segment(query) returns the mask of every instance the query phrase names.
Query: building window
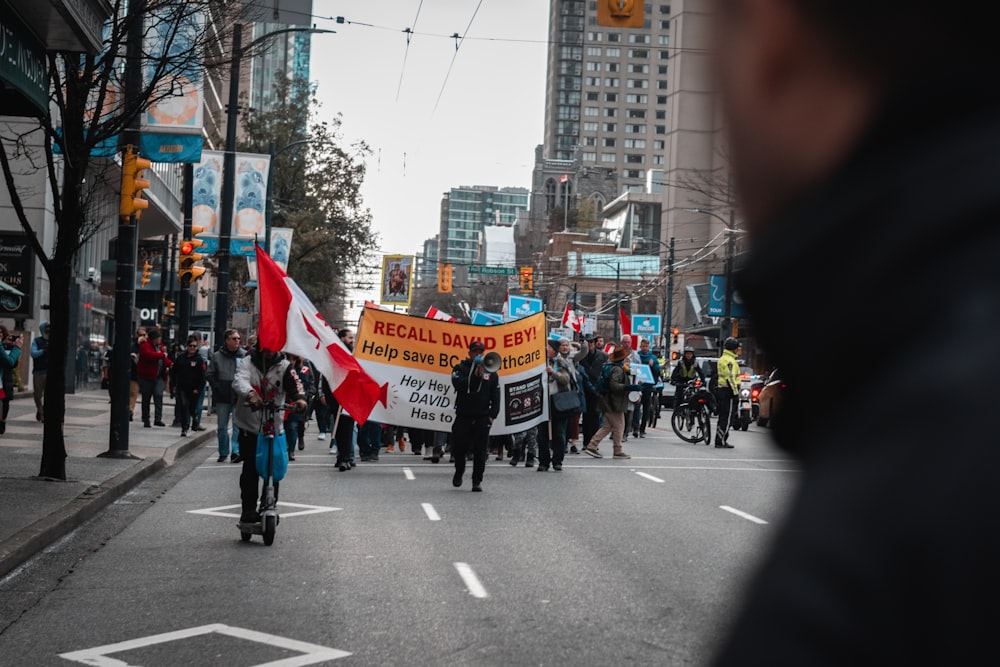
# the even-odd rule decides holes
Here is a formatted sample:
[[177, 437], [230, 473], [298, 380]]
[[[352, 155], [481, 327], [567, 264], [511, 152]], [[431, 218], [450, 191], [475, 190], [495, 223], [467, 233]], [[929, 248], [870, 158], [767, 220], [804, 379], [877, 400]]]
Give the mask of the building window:
[[660, 135], [662, 135], [666, 134], [666, 129], [665, 125], [656, 125], [655, 128], [655, 134]]
[[587, 86], [596, 87], [600, 87], [601, 83], [601, 77], [586, 77], [585, 82]]
[[616, 143], [616, 139], [612, 137], [608, 137], [603, 140], [603, 143], [604, 147], [615, 147]]
[[599, 93], [595, 91], [593, 92], [588, 92], [586, 93], [586, 97], [587, 101], [598, 101], [599, 99]]
[[662, 75], [666, 75], [668, 71], [668, 69], [666, 65], [662, 65], [658, 66], [658, 74]]
[[586, 70], [590, 72], [600, 71], [600, 63], [596, 62], [587, 62], [585, 66]]
[[615, 62], [606, 62], [605, 65], [605, 70], [608, 72], [616, 72], [620, 71], [620, 64]]
[[650, 41], [650, 34], [642, 34], [630, 33], [629, 36], [629, 43], [636, 44], [648, 44]]
[[608, 47], [606, 51], [606, 57], [621, 57], [621, 49], [616, 47]]
[[[607, 33], [607, 42], [621, 42], [620, 36], [621, 37], [620, 33]], [[610, 48], [607, 55], [611, 56]], [[619, 54], [620, 56], [620, 51]]]
[[597, 138], [593, 136], [587, 136], [583, 138], [583, 146], [597, 146]]
[[587, 47], [587, 52], [586, 50], [588, 56], [595, 56], [599, 57], [602, 55], [602, 51], [601, 47]]
[[625, 162], [631, 164], [643, 164], [645, 160], [645, 156], [641, 154], [627, 154], [625, 157]]
[[666, 111], [664, 110], [658, 110], [655, 112], [655, 116], [657, 120], [665, 120], [666, 115]]
[[596, 107], [584, 107], [584, 116], [599, 116], [599, 109]]
[[645, 124], [625, 124], [625, 132], [635, 134], [635, 133], [644, 134], [647, 128]]
[[668, 87], [668, 82], [665, 80], [658, 80], [657, 83], [657, 89], [660, 90], [666, 90]]
[[645, 149], [646, 145], [646, 139], [639, 139], [625, 138], [623, 144], [625, 148]]
[[628, 109], [628, 117], [638, 119], [646, 119], [646, 111], [639, 109]]
[[599, 128], [599, 123], [593, 122], [584, 122], [583, 125], [583, 130], [591, 132], [597, 132]]
[[617, 78], [606, 78], [604, 82], [606, 87], [618, 87], [620, 84], [620, 80]]
[[669, 30], [670, 26], [670, 24], [669, 20], [661, 20], [660, 23], [660, 29], [663, 30]]
[[630, 49], [629, 52], [629, 57], [635, 59], [644, 59], [648, 58], [648, 50], [642, 50]]
[[669, 35], [659, 35], [657, 44], [666, 46], [670, 44], [670, 39]]
[[618, 93], [606, 93], [605, 96], [605, 101], [611, 103], [617, 102], [618, 97]]
[[630, 73], [645, 74], [649, 74], [649, 65], [645, 64], [631, 63], [628, 70]]
[[659, 12], [660, 14], [669, 15], [671, 9], [670, 5], [660, 5], [659, 8]]
[[617, 115], [617, 108], [605, 108], [604, 111], [604, 115], [607, 117], [616, 117]]
[[597, 158], [597, 154], [593, 152], [583, 152], [582, 155], [582, 160], [586, 162], [595, 162]]
[[613, 153], [602, 153], [601, 156], [601, 162], [615, 162], [617, 156]]
[[627, 169], [623, 171], [623, 177], [629, 179], [639, 179], [644, 178], [644, 170], [639, 170]]
[[654, 150], [664, 150], [665, 148], [665, 141], [663, 140], [654, 140], [653, 142], [653, 146]]
[[649, 81], [645, 79], [628, 79], [626, 86], [628, 88], [636, 88], [643, 89], [648, 88]]
[[613, 133], [617, 131], [617, 128], [616, 123], [605, 123], [604, 126], [604, 131], [609, 133]]
[[665, 60], [669, 59], [669, 52], [664, 50], [660, 50], [662, 51], [659, 51], [659, 59], [661, 60]]
[[653, 164], [656, 165], [663, 165], [664, 163], [664, 156], [662, 155], [654, 155], [652, 159]]
[[587, 35], [588, 41], [597, 41], [599, 42], [603, 40], [603, 33], [599, 32], [588, 32]]

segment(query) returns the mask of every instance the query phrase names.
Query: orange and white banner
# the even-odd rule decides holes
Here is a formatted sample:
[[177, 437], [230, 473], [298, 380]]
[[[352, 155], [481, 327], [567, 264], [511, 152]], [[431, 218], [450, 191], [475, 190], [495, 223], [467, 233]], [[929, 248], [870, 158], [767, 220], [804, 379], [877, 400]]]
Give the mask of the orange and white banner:
[[511, 434], [524, 431], [548, 419], [545, 326], [544, 314], [540, 313], [512, 322], [485, 327], [423, 318], [366, 307], [359, 327], [354, 353], [362, 368], [381, 385], [389, 383], [385, 398], [372, 411], [370, 419], [383, 423], [439, 431], [450, 431], [455, 417], [455, 390], [451, 382], [452, 368], [469, 356], [469, 344], [477, 339], [483, 341], [487, 353], [494, 352], [500, 356], [499, 378], [502, 409], [491, 430], [492, 435]]

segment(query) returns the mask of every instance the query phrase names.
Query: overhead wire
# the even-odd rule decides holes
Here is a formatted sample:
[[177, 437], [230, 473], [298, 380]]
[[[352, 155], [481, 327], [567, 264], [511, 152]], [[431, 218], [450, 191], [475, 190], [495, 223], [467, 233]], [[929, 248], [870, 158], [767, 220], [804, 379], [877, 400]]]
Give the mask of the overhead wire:
[[463, 35], [460, 36], [456, 33], [450, 37], [456, 39], [455, 48], [454, 52], [436, 101], [432, 113], [435, 112], [441, 99], [461, 46], [465, 39], [465, 35], [468, 33], [477, 14], [482, 5], [484, 0], [479, 0], [477, 5]]
[[404, 77], [409, 47], [417, 24], [422, 6], [424, 0], [419, 0], [417, 11], [411, 27], [408, 27], [402, 31], [406, 34], [406, 46], [404, 52], [404, 56], [401, 68], [400, 76], [397, 88], [395, 102], [398, 102], [399, 97]]

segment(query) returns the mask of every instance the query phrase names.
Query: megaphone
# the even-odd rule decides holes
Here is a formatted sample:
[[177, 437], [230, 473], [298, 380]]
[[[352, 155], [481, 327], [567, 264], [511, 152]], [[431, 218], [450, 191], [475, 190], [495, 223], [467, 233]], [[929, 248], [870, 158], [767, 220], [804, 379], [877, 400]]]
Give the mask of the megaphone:
[[501, 356], [497, 353], [492, 351], [482, 357], [481, 362], [480, 362], [485, 371], [493, 373], [499, 370], [502, 364]]

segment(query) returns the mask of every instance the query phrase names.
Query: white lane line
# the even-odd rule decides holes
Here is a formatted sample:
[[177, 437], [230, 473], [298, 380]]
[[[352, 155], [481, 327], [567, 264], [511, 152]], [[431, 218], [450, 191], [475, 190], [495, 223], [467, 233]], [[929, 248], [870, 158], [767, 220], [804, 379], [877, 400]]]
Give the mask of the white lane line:
[[736, 509], [725, 505], [721, 505], [720, 509], [727, 511], [755, 523], [765, 525], [769, 523], [767, 521]]
[[665, 483], [665, 481], [652, 475], [640, 471], [636, 471], [636, 474], [657, 483]]
[[485, 598], [489, 597], [487, 592], [472, 569], [467, 563], [459, 562], [455, 562], [454, 565], [459, 574], [462, 578], [469, 592], [473, 597], [480, 598]]
[[408, 467], [404, 467], [403, 470], [405, 476], [407, 480], [415, 480], [415, 477], [413, 471]]
[[429, 520], [434, 521], [440, 521], [441, 519], [431, 503], [421, 503], [422, 507]]

